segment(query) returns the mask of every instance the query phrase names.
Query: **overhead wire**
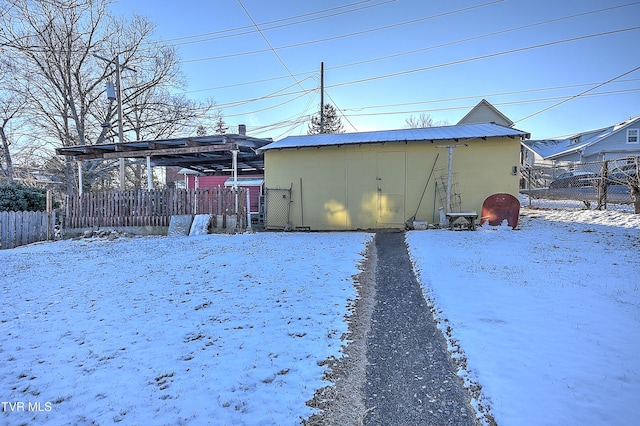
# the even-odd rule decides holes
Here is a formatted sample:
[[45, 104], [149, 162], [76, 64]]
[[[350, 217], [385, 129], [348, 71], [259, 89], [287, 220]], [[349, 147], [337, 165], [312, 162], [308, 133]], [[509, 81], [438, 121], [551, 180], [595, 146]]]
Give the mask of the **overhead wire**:
[[[281, 50], [313, 44], [336, 40], [385, 30], [446, 16], [484, 7], [505, 1], [503, 0], [494, 0], [489, 2], [438, 14], [410, 20], [384, 26], [381, 26], [366, 30], [359, 31], [347, 34], [308, 41], [277, 47], [277, 49]], [[185, 63], [200, 62], [204, 61], [224, 59], [235, 57], [244, 56], [268, 52], [271, 49], [262, 49], [251, 51], [234, 53], [212, 57], [184, 60], [180, 62]]]
[[[273, 98], [285, 96], [310, 93], [315, 91], [315, 89], [304, 89], [293, 92], [279, 93], [283, 91], [299, 84], [297, 81], [290, 85], [275, 91], [269, 94], [258, 97], [237, 101], [230, 102], [223, 104], [218, 105], [219, 108], [231, 108], [243, 105], [250, 103]], [[301, 80], [304, 81], [311, 78], [311, 76]]]
[[[526, 51], [546, 47], [608, 35], [630, 31], [640, 30], [640, 26], [628, 28], [587, 35], [560, 40], [503, 51], [483, 55], [439, 64], [402, 71], [345, 82], [328, 85], [324, 88], [332, 88], [367, 82], [420, 72], [454, 65], [458, 65], [470, 62]], [[298, 93], [300, 92], [291, 92], [283, 94], [275, 95], [276, 96], [285, 96]], [[303, 91], [307, 90], [300, 85]]]
[[[472, 108], [474, 105], [465, 104], [448, 107], [423, 108], [415, 110], [410, 110], [364, 113], [347, 113], [346, 115], [350, 117], [378, 116], [397, 115], [404, 115], [417, 113], [450, 111], [461, 110], [466, 110]], [[560, 100], [565, 100], [574, 97], [574, 95], [568, 95], [566, 96], [559, 96], [542, 98], [538, 98], [501, 102], [492, 102], [492, 105], [496, 106], [523, 105], [521, 104], [539, 103]], [[636, 92], [640, 92], [640, 88], [634, 88], [632, 89], [628, 89], [613, 91], [601, 92], [582, 95], [591, 97], [600, 96], [617, 95]], [[475, 99], [486, 98], [486, 96], [478, 95]], [[438, 100], [434, 100], [429, 102], [437, 103], [442, 102]], [[345, 109], [344, 111], [349, 111], [349, 109]]]
[[247, 9], [244, 5], [241, 0], [237, 0], [238, 3], [244, 11], [255, 27], [260, 34], [263, 39], [267, 44], [272, 52], [276, 57], [281, 64], [286, 70], [292, 78], [302, 90], [306, 90], [294, 75], [275, 49], [255, 21]]
[[[387, 0], [374, 4], [351, 9], [346, 11], [329, 14], [321, 16], [279, 25], [272, 25], [276, 23], [297, 19], [302, 17], [315, 15], [335, 10], [342, 9], [356, 5], [369, 2], [373, 0], [365, 0], [349, 4], [285, 18], [283, 18], [258, 24], [262, 29], [267, 31], [301, 24], [342, 15], [372, 8], [395, 2], [398, 0]], [[255, 29], [250, 31], [246, 31], [238, 33], [236, 31], [241, 31], [250, 29], [255, 27], [250, 25], [246, 26], [187, 36], [163, 40], [164, 42], [168, 42], [173, 46], [178, 46], [204, 42], [233, 37], [255, 33]], [[207, 37], [212, 35], [236, 32], [236, 33], [227, 35], [184, 42], [179, 42], [179, 40], [202, 37]], [[174, 41], [178, 41], [178, 43], [170, 43]]]
[[431, 50], [468, 42], [521, 30], [575, 18], [609, 11], [615, 9], [627, 7], [640, 4], [640, 1], [626, 4], [599, 9], [542, 21], [510, 28], [504, 30], [488, 33], [427, 47], [385, 56], [360, 61], [327, 68], [327, 70], [339, 69], [349, 67], [366, 64], [383, 60], [392, 59], [403, 56], [406, 56]]
[[632, 73], [636, 71], [640, 70], [640, 66], [639, 66], [632, 69], [612, 78], [593, 87], [552, 105], [534, 113], [526, 116], [513, 122], [516, 123], [521, 122], [554, 108], [555, 108], [565, 103], [582, 96], [616, 80]]
[[[554, 86], [530, 89], [526, 89], [514, 91], [498, 92], [489, 93], [439, 99], [434, 99], [401, 103], [378, 105], [374, 105], [355, 108], [344, 108], [343, 111], [361, 111], [369, 109], [391, 108], [395, 107], [426, 104], [431, 103], [440, 103], [472, 99], [508, 96], [545, 91], [552, 91], [587, 86], [591, 86], [601, 83], [599, 82], [592, 82], [588, 83], [584, 83], [568, 85]], [[635, 82], [640, 81], [640, 77], [636, 79], [624, 79], [617, 80], [618, 83], [627, 82]], [[628, 89], [631, 90], [640, 90], [640, 89]]]
[[325, 92], [329, 98], [333, 103], [333, 104], [338, 111], [339, 111], [341, 115], [356, 132], [357, 132], [357, 128], [355, 126], [349, 119], [347, 115], [345, 115], [343, 111], [334, 100], [328, 92]]
[[[418, 72], [436, 68], [468, 62], [534, 49], [596, 37], [637, 30], [640, 26], [627, 28], [586, 35], [529, 46], [460, 60], [432, 66], [419, 68], [362, 79], [335, 84], [327, 87], [338, 87], [350, 84], [354, 84]], [[445, 44], [446, 45], [465, 42], [481, 38], [488, 37], [551, 22], [555, 22], [572, 17], [582, 16], [636, 4], [640, 2], [633, 3], [590, 11], [537, 23], [517, 27], [501, 31], [490, 33]], [[596, 89], [619, 79], [635, 71], [634, 69], [578, 94], [565, 99], [555, 105], [546, 108], [538, 112], [534, 115], [541, 113], [578, 97], [583, 96]], [[432, 46], [430, 47], [375, 59], [374, 60], [380, 60], [386, 59], [404, 54], [410, 54], [442, 46]], [[369, 60], [356, 63], [343, 65], [338, 67], [333, 67], [333, 69], [365, 63], [369, 63], [373, 60]], [[275, 48], [268, 41], [262, 32], [261, 34], [271, 49], [279, 58]], [[283, 63], [292, 78], [297, 81], [295, 77], [284, 63]], [[529, 119], [533, 115], [522, 118], [521, 120]], [[348, 117], [343, 111], [340, 112], [346, 118]], [[300, 85], [303, 90], [307, 90]], [[237, 1], [241, 4], [240, 0]]]
[[302, 94], [275, 105], [252, 111], [233, 114], [225, 114], [225, 117], [230, 117], [241, 116], [262, 112], [269, 110], [274, 109], [292, 102], [303, 97], [307, 95], [307, 93], [302, 93]]
[[366, 78], [340, 83], [334, 84], [327, 87], [337, 87], [361, 83], [420, 72], [455, 65], [511, 54], [546, 47], [603, 36], [638, 30], [640, 26], [621, 29], [592, 34], [560, 40], [519, 48], [488, 54], [478, 56], [425, 67], [416, 68], [378, 76]]
[[[527, 99], [518, 101], [502, 102], [498, 102], [492, 103], [496, 106], [517, 105], [521, 104], [547, 102], [560, 99], [561, 101], [554, 105], [540, 110], [529, 117], [539, 114], [564, 103], [579, 97], [589, 96], [589, 97], [621, 94], [626, 93], [640, 91], [640, 88], [594, 93], [589, 93], [596, 89], [605, 85], [610, 84], [624, 76], [640, 69], [639, 67], [606, 81], [598, 84], [591, 88], [576, 95], [549, 98]], [[412, 111], [400, 111], [358, 114], [343, 114], [346, 118], [351, 117], [367, 116], [404, 115], [416, 113], [449, 111], [454, 110], [466, 110], [473, 107], [473, 105], [457, 105], [459, 106], [450, 107], [423, 109]], [[290, 126], [289, 130], [284, 132], [284, 134], [296, 127], [308, 121], [312, 114], [299, 115], [299, 120], [296, 120], [292, 123], [290, 119], [258, 128], [267, 131]], [[528, 117], [525, 117], [514, 122], [522, 121]], [[357, 131], [354, 125], [354, 131]], [[482, 98], [482, 95], [477, 96]]]
[[[468, 42], [506, 33], [569, 19], [597, 13], [600, 13], [614, 9], [632, 6], [640, 3], [640, 1], [623, 5], [594, 10], [553, 19], [511, 28], [505, 30], [483, 34], [477, 36], [456, 40], [441, 44], [413, 50], [398, 53], [391, 55], [382, 56], [335, 66], [327, 67], [327, 71], [371, 63], [419, 53], [430, 50]], [[288, 76], [281, 76], [263, 80], [251, 81], [191, 91], [183, 92], [188, 93], [211, 90], [215, 90], [240, 86], [274, 80], [288, 78]], [[315, 71], [307, 71], [296, 75], [305, 75], [315, 73]]]

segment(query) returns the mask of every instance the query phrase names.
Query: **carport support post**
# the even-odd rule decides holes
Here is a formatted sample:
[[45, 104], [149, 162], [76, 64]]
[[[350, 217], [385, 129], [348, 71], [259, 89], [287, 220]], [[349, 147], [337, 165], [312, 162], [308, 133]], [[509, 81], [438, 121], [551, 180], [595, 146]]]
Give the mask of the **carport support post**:
[[248, 187], [246, 189], [246, 205], [247, 225], [247, 230], [250, 231], [252, 230], [252, 224], [250, 202], [250, 191]]
[[78, 187], [79, 195], [82, 195], [83, 193], [83, 171], [82, 162], [81, 160], [77, 162], [78, 166]]
[[147, 155], [146, 159], [147, 163], [147, 182], [148, 190], [152, 190], [153, 188], [152, 170], [151, 161], [151, 157]]
[[238, 192], [237, 169], [237, 161], [238, 151], [239, 150], [236, 149], [232, 150], [232, 157], [233, 179], [233, 185], [235, 196], [235, 213], [237, 216], [239, 207]]

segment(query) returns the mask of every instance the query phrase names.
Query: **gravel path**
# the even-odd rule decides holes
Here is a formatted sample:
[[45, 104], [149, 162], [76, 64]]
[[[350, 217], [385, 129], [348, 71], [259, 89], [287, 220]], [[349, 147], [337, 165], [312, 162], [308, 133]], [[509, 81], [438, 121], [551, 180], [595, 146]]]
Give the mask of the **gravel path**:
[[371, 319], [371, 329], [367, 339], [366, 357], [368, 362], [364, 390], [366, 409], [364, 425], [478, 425], [477, 421], [469, 403], [469, 397], [456, 373], [448, 353], [445, 339], [437, 327], [414, 274], [405, 243], [403, 232], [377, 232], [375, 239], [377, 258], [375, 289], [375, 305]]

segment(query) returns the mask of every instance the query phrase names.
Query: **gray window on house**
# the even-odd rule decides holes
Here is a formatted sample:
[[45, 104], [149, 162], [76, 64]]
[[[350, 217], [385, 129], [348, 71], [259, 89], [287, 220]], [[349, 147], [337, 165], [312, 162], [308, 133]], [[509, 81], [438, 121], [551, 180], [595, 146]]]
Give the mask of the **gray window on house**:
[[637, 129], [627, 129], [627, 143], [638, 143], [639, 141], [639, 133], [638, 135], [639, 130]]

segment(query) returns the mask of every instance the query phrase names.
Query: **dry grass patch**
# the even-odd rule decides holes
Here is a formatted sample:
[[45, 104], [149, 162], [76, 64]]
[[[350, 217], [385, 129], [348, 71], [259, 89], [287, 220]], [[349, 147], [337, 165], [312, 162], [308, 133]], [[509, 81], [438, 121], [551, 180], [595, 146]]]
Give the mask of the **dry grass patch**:
[[351, 313], [348, 317], [348, 332], [341, 338], [348, 341], [341, 358], [332, 357], [319, 363], [329, 367], [324, 374], [324, 379], [330, 381], [332, 385], [321, 388], [315, 394], [312, 400], [307, 402], [308, 406], [319, 409], [320, 412], [303, 421], [303, 425], [312, 426], [341, 425], [362, 425], [366, 414], [364, 390], [367, 362], [366, 356], [367, 348], [367, 336], [371, 328], [371, 319], [375, 302], [375, 274], [377, 262], [377, 256], [374, 238], [367, 246], [364, 262], [359, 266], [362, 272], [355, 277], [355, 284], [358, 295], [352, 306]]

